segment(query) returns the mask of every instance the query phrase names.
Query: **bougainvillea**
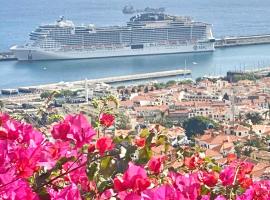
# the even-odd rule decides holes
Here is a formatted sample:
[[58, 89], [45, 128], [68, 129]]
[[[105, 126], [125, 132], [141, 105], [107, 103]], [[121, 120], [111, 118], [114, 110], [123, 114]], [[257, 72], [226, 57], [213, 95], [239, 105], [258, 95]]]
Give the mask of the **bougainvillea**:
[[[230, 154], [226, 163], [222, 166], [216, 163], [213, 159], [205, 157], [203, 152], [191, 147], [172, 147], [166, 135], [161, 132], [156, 133], [145, 129], [139, 135], [115, 136], [105, 135], [105, 130], [114, 123], [115, 115], [101, 113], [98, 126], [92, 127], [83, 114], [69, 115], [63, 120], [53, 125], [49, 134], [42, 133], [28, 124], [13, 119], [5, 114], [0, 114], [0, 199], [7, 200], [69, 200], [94, 199], [103, 200], [107, 199], [134, 200], [223, 200], [229, 199], [238, 200], [270, 200], [270, 180], [253, 180], [251, 174], [253, 167], [251, 163], [237, 159], [235, 155]], [[101, 130], [104, 131], [104, 136], [100, 137], [95, 133]], [[160, 149], [159, 155], [153, 149]]]

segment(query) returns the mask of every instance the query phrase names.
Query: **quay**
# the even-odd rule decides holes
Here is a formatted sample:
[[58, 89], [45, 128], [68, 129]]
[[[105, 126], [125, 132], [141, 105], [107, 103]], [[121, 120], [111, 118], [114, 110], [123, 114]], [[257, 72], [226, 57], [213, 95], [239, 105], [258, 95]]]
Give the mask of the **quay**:
[[265, 44], [269, 44], [270, 42], [270, 34], [265, 34], [267, 35], [259, 35], [241, 36], [230, 36], [219, 39], [216, 39], [215, 44], [215, 48], [228, 47], [238, 46], [245, 45]]
[[39, 90], [46, 89], [56, 89], [65, 85], [68, 86], [77, 86], [75, 87], [81, 86], [85, 87], [85, 84], [105, 83], [110, 84], [117, 83], [121, 83], [133, 81], [146, 80], [151, 80], [161, 78], [165, 78], [179, 76], [191, 75], [191, 70], [185, 70], [179, 69], [181, 70], [176, 70], [164, 71], [149, 73], [138, 74], [121, 76], [113, 77], [102, 78], [96, 79], [86, 80], [67, 82], [62, 82], [54, 84], [50, 84], [38, 86], [34, 87]]
[[121, 83], [133, 81], [146, 80], [154, 80], [160, 78], [164, 78], [182, 76], [191, 75], [191, 70], [184, 69], [180, 69], [178, 70], [163, 71], [157, 72], [148, 73], [129, 75], [103, 78], [87, 80], [76, 81], [66, 82], [62, 82], [50, 84], [36, 86], [26, 87], [21, 87], [18, 89], [2, 89], [2, 94], [6, 94], [11, 93], [16, 90], [20, 93], [32, 93], [39, 92], [43, 90], [56, 90], [76, 88], [83, 88], [87, 85], [91, 85], [98, 83], [105, 83], [110, 84], [117, 83]]

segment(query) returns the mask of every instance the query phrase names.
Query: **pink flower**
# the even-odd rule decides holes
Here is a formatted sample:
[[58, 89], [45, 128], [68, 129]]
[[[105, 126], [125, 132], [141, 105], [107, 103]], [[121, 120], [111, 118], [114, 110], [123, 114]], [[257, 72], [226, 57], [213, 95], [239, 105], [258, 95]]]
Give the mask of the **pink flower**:
[[130, 192], [122, 191], [124, 192], [119, 192], [118, 194], [118, 198], [121, 200], [141, 200], [144, 198], [140, 197], [142, 196], [134, 192]]
[[48, 192], [50, 196], [51, 200], [82, 200], [80, 193], [76, 185], [75, 184], [71, 184], [63, 189], [62, 190], [56, 191], [50, 188], [49, 190], [48, 188]]
[[216, 176], [214, 172], [211, 172], [203, 171], [199, 173], [199, 177], [202, 182], [206, 185], [210, 187], [214, 187], [216, 185], [217, 181], [218, 181]]
[[3, 200], [37, 200], [39, 199], [36, 193], [33, 192], [28, 183], [20, 179], [10, 184], [9, 184], [0, 190], [0, 199]]
[[270, 182], [269, 180], [267, 181], [262, 181], [254, 182], [253, 185], [249, 186], [251, 187], [245, 191], [246, 192], [239, 196], [237, 196], [237, 200], [269, 200], [270, 198]]
[[253, 182], [253, 180], [252, 179], [248, 177], [245, 177], [238, 180], [239, 184], [240, 182], [241, 187], [245, 189], [249, 188], [249, 186], [251, 186]]
[[144, 147], [145, 145], [146, 139], [144, 138], [137, 138], [139, 139], [135, 139], [135, 145], [137, 145], [139, 147]]
[[41, 149], [39, 148], [29, 148], [25, 149], [21, 148], [22, 149], [18, 149], [14, 155], [14, 161], [13, 161], [15, 164], [17, 172], [17, 175], [22, 178], [28, 178], [33, 175], [33, 173], [37, 171], [39, 168], [39, 162], [41, 155]]
[[101, 195], [99, 199], [100, 200], [107, 200], [111, 198], [114, 194], [113, 190], [112, 189], [108, 189], [104, 191]]
[[122, 180], [118, 178], [115, 178], [114, 181], [114, 189], [117, 191], [121, 191], [129, 189], [131, 189], [135, 192], [140, 192], [146, 189], [150, 186], [150, 182], [147, 176], [145, 169], [139, 166], [137, 166], [130, 162], [129, 165], [128, 169], [125, 172], [122, 178]]
[[216, 197], [215, 200], [227, 200], [224, 196], [220, 195]]
[[252, 171], [254, 167], [254, 164], [253, 164], [249, 162], [241, 162], [240, 165], [240, 170], [239, 171], [245, 174], [250, 174]]
[[79, 185], [82, 191], [86, 191], [86, 192], [90, 191], [91, 187], [91, 184], [87, 176], [86, 171], [86, 166], [81, 167], [79, 167], [82, 163], [86, 161], [87, 160], [86, 157], [82, 156], [81, 159], [79, 159], [78, 163], [75, 163], [75, 165], [72, 161], [67, 163], [63, 165], [63, 168], [66, 172], [68, 169], [72, 170], [78, 167], [79, 168], [74, 171], [70, 172], [66, 177], [66, 180], [70, 180], [68, 181], [71, 182], [77, 185]]
[[101, 125], [106, 126], [104, 127], [109, 127], [113, 125], [114, 123], [115, 117], [111, 114], [106, 113], [102, 113], [99, 120]]
[[88, 147], [88, 153], [91, 153], [95, 151], [95, 144], [91, 143], [90, 143]]
[[179, 199], [185, 199], [194, 200], [198, 198], [200, 194], [200, 182], [199, 182], [197, 174], [189, 174], [183, 175], [177, 174], [175, 182], [176, 188], [180, 191], [180, 195], [181, 194]]
[[51, 132], [54, 139], [60, 139], [65, 141], [69, 138], [67, 138], [67, 135], [70, 131], [70, 127], [71, 129], [70, 123], [69, 123], [65, 121], [64, 121], [62, 122], [61, 122], [53, 126], [53, 128]]
[[52, 130], [52, 134], [55, 139], [60, 139], [66, 141], [73, 141], [76, 147], [79, 148], [88, 143], [92, 140], [92, 138], [95, 134], [95, 132], [85, 117], [81, 114], [77, 115], [69, 115], [61, 122], [55, 125], [54, 126]]
[[167, 185], [162, 185], [157, 188], [150, 189], [144, 190], [142, 196], [146, 197], [143, 199], [148, 200], [153, 200], [151, 199], [158, 200], [173, 200], [180, 199], [180, 192], [176, 190], [173, 186]]
[[155, 156], [157, 157], [152, 157], [148, 162], [148, 167], [150, 170], [151, 171], [156, 174], [158, 174], [163, 170], [163, 166], [164, 156]]
[[235, 168], [231, 166], [227, 166], [229, 167], [224, 168], [221, 172], [219, 177], [222, 182], [222, 183], [224, 186], [228, 186], [232, 185], [234, 180], [235, 174]]
[[210, 200], [210, 195], [202, 195], [201, 199], [199, 200]]
[[101, 137], [103, 138], [99, 138], [96, 143], [96, 147], [98, 150], [101, 156], [103, 156], [105, 152], [113, 149], [114, 147], [113, 140], [111, 138], [107, 137]]

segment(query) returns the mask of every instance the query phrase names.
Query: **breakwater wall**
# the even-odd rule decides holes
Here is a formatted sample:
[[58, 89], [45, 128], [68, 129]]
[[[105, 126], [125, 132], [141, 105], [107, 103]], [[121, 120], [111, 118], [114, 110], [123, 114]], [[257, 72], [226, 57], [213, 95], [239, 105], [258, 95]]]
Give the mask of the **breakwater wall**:
[[62, 82], [50, 84], [46, 84], [42, 85], [26, 87], [22, 87], [18, 89], [3, 89], [1, 90], [2, 94], [10, 95], [14, 94], [23, 93], [32, 93], [37, 91], [46, 90], [56, 90], [68, 88], [68, 89], [77, 88], [84, 88], [86, 84], [104, 83], [110, 84], [117, 83], [122, 83], [130, 81], [151, 80], [153, 80], [161, 78], [165, 78], [181, 76], [191, 75], [191, 70], [181, 69], [177, 70], [164, 71], [148, 73], [129, 75], [103, 78], [86, 80], [76, 81], [66, 82]]
[[216, 39], [215, 46], [217, 48], [225, 47], [229, 47], [245, 45], [265, 44], [270, 44], [270, 34], [266, 34], [264, 35], [260, 35], [242, 36], [230, 36], [218, 39]]

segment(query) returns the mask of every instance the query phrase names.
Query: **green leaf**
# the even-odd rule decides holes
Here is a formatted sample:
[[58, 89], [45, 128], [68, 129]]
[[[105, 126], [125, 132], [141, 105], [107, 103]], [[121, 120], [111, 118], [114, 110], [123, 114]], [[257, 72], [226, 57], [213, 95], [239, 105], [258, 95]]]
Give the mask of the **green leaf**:
[[146, 146], [150, 146], [155, 135], [155, 133], [150, 133], [146, 140]]
[[138, 163], [143, 164], [147, 163], [150, 159], [152, 155], [152, 152], [150, 148], [146, 147], [142, 148], [144, 149], [139, 150], [139, 158]]
[[212, 167], [212, 170], [218, 172], [220, 172], [222, 168], [220, 166], [216, 165]]
[[102, 170], [106, 170], [110, 165], [112, 158], [111, 156], [107, 156], [107, 157], [102, 158], [100, 162], [100, 169]]
[[140, 134], [140, 137], [144, 138], [148, 137], [150, 133], [148, 129], [143, 129]]
[[89, 179], [90, 180], [94, 180], [95, 173], [97, 172], [98, 166], [96, 162], [94, 162], [90, 163], [90, 164], [87, 168], [87, 175]]
[[201, 188], [201, 195], [205, 195], [209, 193], [209, 189], [204, 185], [202, 185]]
[[159, 135], [156, 142], [156, 145], [165, 145], [167, 143], [168, 139], [168, 137], [164, 135]]
[[107, 189], [112, 187], [112, 182], [108, 180], [106, 181], [102, 181], [101, 183], [97, 184], [97, 186], [99, 193], [101, 193]]

